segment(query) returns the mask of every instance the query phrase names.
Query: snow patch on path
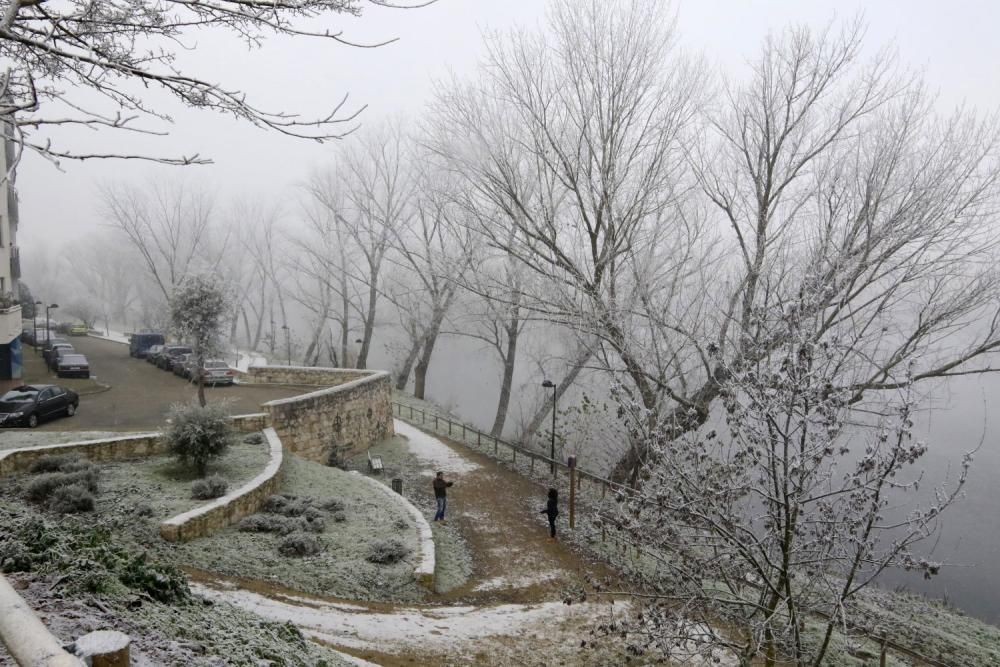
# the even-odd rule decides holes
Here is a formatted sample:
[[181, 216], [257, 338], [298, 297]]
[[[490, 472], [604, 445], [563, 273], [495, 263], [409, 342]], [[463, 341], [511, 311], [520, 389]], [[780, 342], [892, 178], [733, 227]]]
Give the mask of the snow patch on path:
[[[554, 627], [558, 622], [575, 618], [592, 618], [599, 614], [607, 614], [612, 607], [608, 604], [586, 603], [571, 606], [558, 601], [527, 605], [510, 604], [486, 607], [400, 607], [391, 612], [358, 611], [357, 606], [325, 601], [310, 600], [307, 606], [276, 600], [245, 590], [219, 590], [192, 582], [192, 591], [211, 600], [228, 602], [270, 620], [295, 623], [307, 634], [333, 644], [355, 649], [404, 650], [422, 647], [438, 650], [451, 650], [456, 644], [494, 636], [513, 636], [545, 627]], [[623, 612], [628, 603], [618, 602], [613, 608], [618, 612]]]
[[456, 452], [436, 438], [427, 434], [399, 419], [394, 419], [394, 426], [396, 434], [405, 437], [410, 451], [419, 459], [430, 465], [433, 471], [426, 473], [432, 475], [434, 471], [443, 470], [447, 475], [459, 475], [473, 472], [481, 467], [477, 464], [468, 460], [460, 454]]

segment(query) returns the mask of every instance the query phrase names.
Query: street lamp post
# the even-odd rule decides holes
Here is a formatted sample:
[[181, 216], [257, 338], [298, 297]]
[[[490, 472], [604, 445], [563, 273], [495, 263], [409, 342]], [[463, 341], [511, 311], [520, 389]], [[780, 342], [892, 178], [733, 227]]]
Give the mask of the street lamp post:
[[50, 316], [49, 311], [52, 309], [56, 309], [59, 307], [58, 304], [51, 304], [46, 307], [46, 346], [50, 341]]
[[283, 324], [281, 328], [285, 331], [286, 345], [286, 353], [287, 365], [291, 367], [291, 363], [290, 356], [291, 358], [290, 337], [290, 328], [286, 325]]
[[39, 349], [37, 337], [37, 315], [38, 307], [44, 304], [40, 301], [35, 301], [32, 311], [33, 313], [33, 344], [36, 354], [39, 354]]
[[550, 388], [553, 390], [552, 403], [552, 423], [550, 447], [551, 473], [553, 477], [556, 475], [555, 454], [555, 440], [556, 418], [556, 384], [546, 379], [543, 382], [541, 386], [545, 388]]

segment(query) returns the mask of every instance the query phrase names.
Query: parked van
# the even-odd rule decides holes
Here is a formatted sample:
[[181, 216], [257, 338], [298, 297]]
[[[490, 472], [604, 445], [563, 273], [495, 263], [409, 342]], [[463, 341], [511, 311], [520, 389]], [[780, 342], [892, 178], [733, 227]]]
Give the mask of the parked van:
[[154, 332], [140, 332], [131, 334], [129, 341], [129, 346], [130, 356], [140, 358], [145, 358], [149, 348], [155, 345], [163, 345], [166, 339], [162, 333]]

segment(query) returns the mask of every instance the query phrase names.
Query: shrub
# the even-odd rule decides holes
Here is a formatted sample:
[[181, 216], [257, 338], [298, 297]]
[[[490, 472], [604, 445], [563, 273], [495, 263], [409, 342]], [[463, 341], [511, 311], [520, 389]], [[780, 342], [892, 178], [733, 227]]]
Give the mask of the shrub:
[[151, 504], [142, 502], [134, 506], [133, 510], [133, 514], [139, 517], [152, 517], [154, 514], [154, 510]]
[[312, 499], [308, 498], [299, 498], [293, 495], [287, 494], [281, 494], [268, 497], [263, 506], [262, 510], [269, 513], [282, 515], [288, 517], [295, 517], [303, 515], [311, 507]]
[[69, 454], [63, 455], [54, 455], [44, 456], [33, 462], [30, 468], [30, 473], [63, 472], [70, 472], [75, 471], [87, 466], [87, 462], [77, 455]]
[[344, 511], [345, 507], [344, 503], [338, 499], [328, 499], [321, 504], [322, 508], [328, 511], [335, 512], [340, 512]]
[[372, 546], [366, 559], [370, 562], [378, 564], [393, 564], [407, 557], [411, 551], [408, 547], [398, 540], [393, 539], [377, 543]]
[[321, 518], [305, 518], [305, 528], [308, 532], [317, 533], [321, 533], [326, 529], [325, 521]]
[[405, 520], [401, 518], [397, 518], [393, 523], [394, 528], [401, 531], [409, 528], [409, 523]]
[[282, 535], [287, 535], [304, 527], [304, 521], [281, 516], [265, 514], [255, 514], [242, 519], [237, 528], [242, 532], [275, 533]]
[[300, 557], [318, 554], [322, 549], [322, 544], [316, 536], [303, 533], [293, 533], [284, 538], [281, 542], [278, 548], [279, 553], [287, 557]]
[[95, 504], [94, 496], [84, 485], [78, 483], [56, 488], [48, 499], [48, 508], [55, 513], [65, 514], [93, 511]]
[[311, 521], [312, 520], [320, 519], [324, 517], [324, 513], [319, 509], [315, 507], [307, 506], [303, 514], [304, 518]]
[[335, 512], [332, 516], [333, 520], [337, 523], [341, 523], [345, 522], [347, 518], [345, 512], [341, 511]]
[[264, 441], [264, 436], [260, 433], [252, 433], [243, 438], [243, 442], [247, 444], [257, 445], [258, 444], [262, 444]]
[[39, 502], [48, 500], [57, 488], [77, 485], [81, 486], [92, 494], [97, 492], [98, 470], [94, 467], [88, 464], [85, 468], [71, 472], [49, 472], [40, 474], [28, 484], [26, 496], [30, 501]]
[[192, 484], [192, 498], [203, 500], [217, 498], [226, 494], [228, 487], [228, 481], [220, 475], [216, 474], [205, 478], [197, 480]]
[[220, 405], [214, 404], [202, 407], [195, 405], [175, 405], [171, 408], [169, 425], [164, 436], [169, 450], [183, 465], [191, 466], [203, 477], [209, 463], [223, 455], [230, 444], [233, 435], [228, 416]]
[[186, 600], [190, 593], [185, 576], [179, 571], [168, 565], [162, 565], [148, 562], [145, 552], [130, 558], [119, 571], [118, 576], [121, 582], [130, 588], [144, 592], [157, 601], [169, 604], [177, 603]]

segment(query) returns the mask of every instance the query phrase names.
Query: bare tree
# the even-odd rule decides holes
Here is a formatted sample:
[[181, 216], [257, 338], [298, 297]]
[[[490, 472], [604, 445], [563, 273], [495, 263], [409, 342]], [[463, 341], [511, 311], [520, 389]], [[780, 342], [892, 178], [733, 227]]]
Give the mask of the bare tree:
[[[140, 2], [71, 0], [57, 4], [16, 0], [7, 4], [0, 21], [0, 54], [9, 65], [0, 77], [0, 119], [13, 127], [18, 156], [8, 168], [11, 174], [25, 148], [56, 162], [62, 159], [133, 158], [183, 165], [209, 162], [199, 155], [177, 156], [147, 155], [118, 152], [89, 152], [55, 146], [45, 134], [54, 127], [73, 126], [157, 135], [166, 134], [156, 126], [171, 121], [150, 96], [150, 89], [157, 89], [190, 107], [226, 113], [262, 128], [317, 141], [341, 137], [352, 129], [352, 123], [364, 107], [348, 110], [346, 96], [316, 118], [303, 117], [292, 111], [263, 109], [251, 102], [243, 92], [201, 77], [179, 65], [177, 55], [193, 32], [206, 28], [228, 33], [249, 47], [261, 47], [266, 36], [312, 37], [358, 47], [324, 22], [332, 16], [361, 14], [359, 4], [350, 0], [243, 0]], [[377, 6], [403, 7], [407, 4], [368, 0]]]
[[[942, 119], [917, 79], [901, 71], [888, 52], [865, 62], [860, 55], [862, 28], [857, 23], [817, 33], [797, 28], [767, 41], [747, 80], [730, 83], [718, 103], [703, 110], [694, 91], [699, 72], [668, 61], [664, 21], [655, 20], [657, 3], [636, 1], [621, 6], [595, 2], [557, 2], [550, 19], [552, 38], [519, 34], [495, 41], [481, 82], [472, 87], [455, 85], [441, 93], [437, 110], [446, 141], [435, 139], [435, 151], [467, 182], [471, 207], [482, 199], [508, 213], [503, 228], [482, 230], [491, 245], [504, 249], [539, 276], [550, 276], [550, 290], [528, 304], [542, 315], [599, 337], [595, 356], [646, 409], [647, 427], [668, 423], [677, 437], [706, 422], [730, 369], [763, 348], [746, 349], [747, 340], [761, 340], [762, 314], [794, 304], [824, 315], [828, 328], [854, 323], [849, 335], [857, 353], [836, 379], [860, 403], [876, 392], [901, 387], [901, 372], [913, 358], [922, 362], [912, 381], [993, 370], [987, 358], [1000, 344], [995, 263], [998, 123], [963, 110]], [[615, 466], [616, 478], [635, 480], [650, 444], [639, 437]], [[777, 348], [784, 343], [780, 330], [768, 339]]]
[[[622, 487], [614, 504], [607, 507], [598, 527], [614, 526], [630, 541], [645, 547], [647, 566], [635, 574], [644, 582], [643, 596], [664, 601], [644, 611], [638, 641], [675, 657], [695, 646], [707, 652], [721, 646], [736, 655], [742, 665], [763, 664], [824, 665], [834, 636], [857, 633], [855, 597], [887, 568], [905, 568], [932, 577], [941, 566], [915, 554], [914, 547], [936, 533], [942, 513], [958, 498], [966, 480], [972, 452], [964, 456], [958, 477], [937, 489], [931, 502], [920, 508], [905, 500], [924, 478], [916, 465], [930, 445], [913, 437], [913, 381], [918, 359], [912, 359], [896, 390], [879, 394], [878, 412], [888, 416], [870, 420], [858, 408], [855, 389], [842, 382], [843, 366], [853, 366], [856, 350], [839, 334], [851, 324], [829, 328], [824, 315], [810, 308], [815, 295], [803, 293], [801, 301], [773, 314], [757, 330], [761, 337], [744, 341], [744, 359], [731, 366], [716, 353], [714, 359], [727, 369], [720, 391], [726, 417], [717, 430], [704, 429], [677, 437], [673, 423], [661, 422], [653, 433], [643, 432], [653, 454], [643, 469], [644, 484], [636, 490]], [[644, 406], [627, 398], [619, 404], [633, 427], [642, 432], [649, 420]], [[771, 338], [781, 332], [778, 346]]]

